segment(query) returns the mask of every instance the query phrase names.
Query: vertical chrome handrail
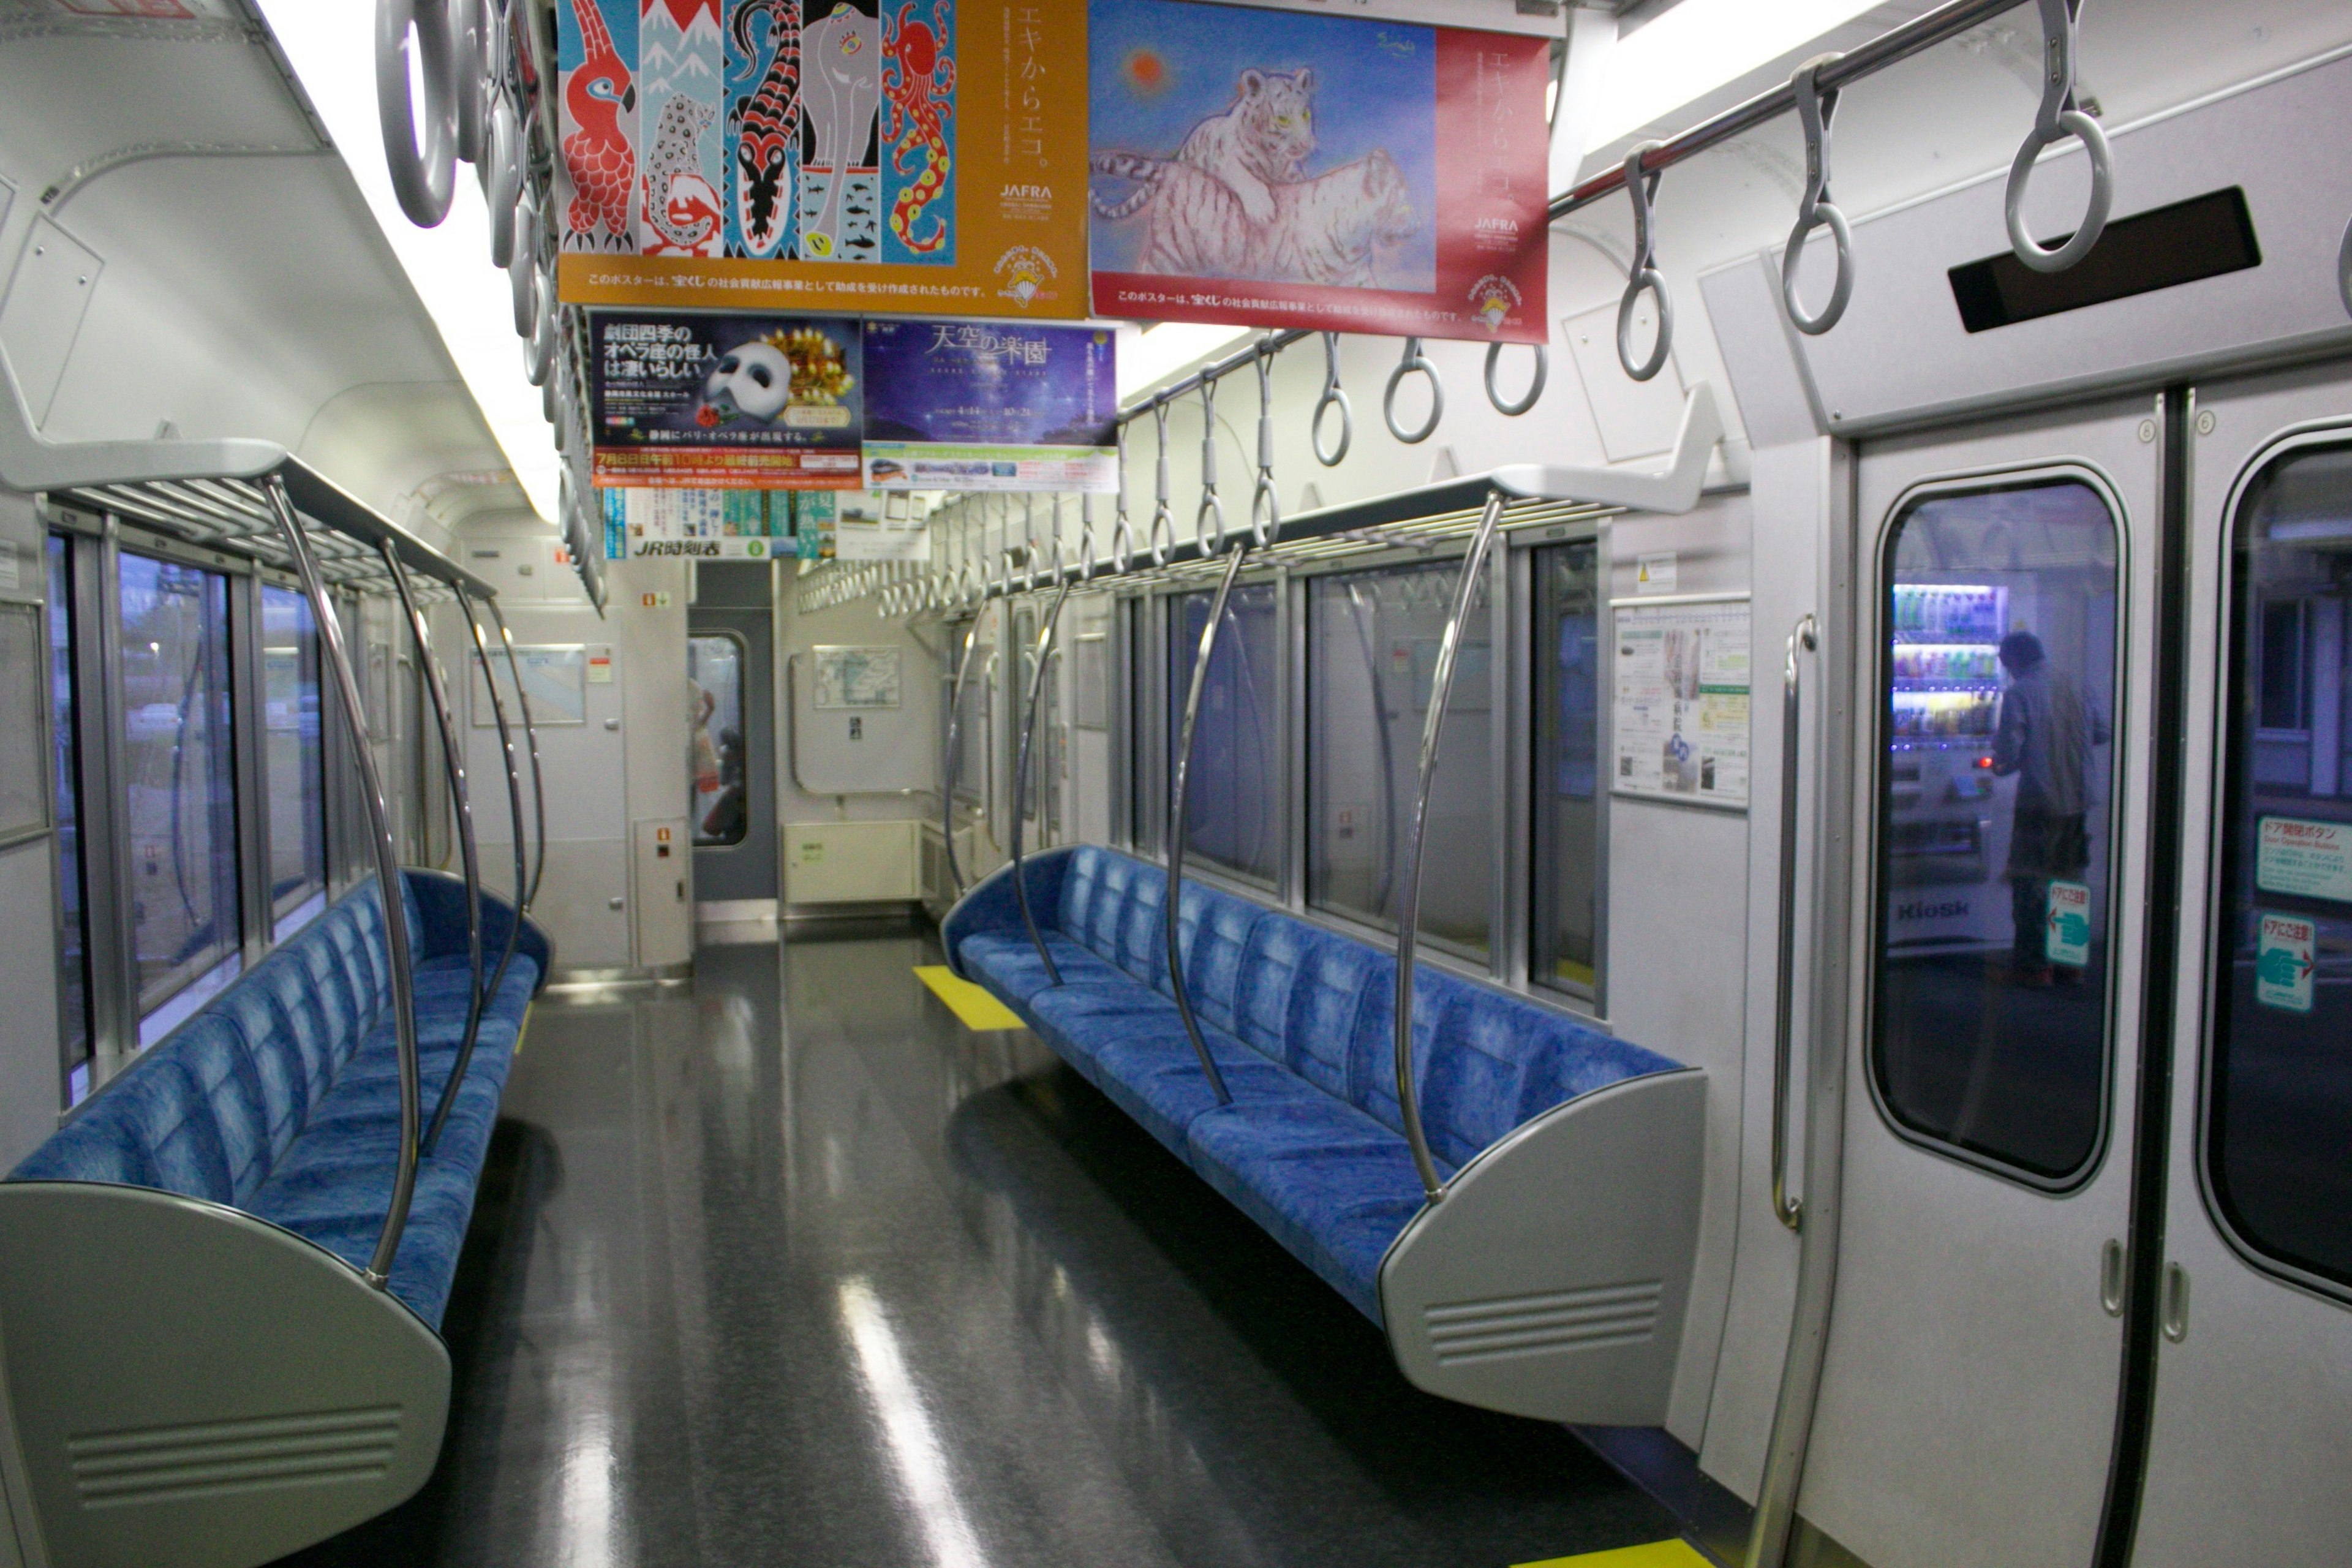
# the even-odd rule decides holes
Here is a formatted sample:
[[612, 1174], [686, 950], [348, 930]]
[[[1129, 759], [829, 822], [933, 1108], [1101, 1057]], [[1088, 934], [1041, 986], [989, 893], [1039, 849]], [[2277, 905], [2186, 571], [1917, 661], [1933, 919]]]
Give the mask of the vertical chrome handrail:
[[[475, 648], [489, 698], [505, 762], [511, 823], [514, 830], [515, 905], [511, 910], [507, 939], [487, 989], [492, 997], [502, 984], [518, 943], [528, 889], [520, 770], [510, 726], [498, 689], [489, 647], [469, 596], [461, 590], [457, 595]], [[442, 1111], [446, 1111], [457, 1080], [453, 1074], [449, 1092], [445, 1092]]]
[[1232, 1103], [1232, 1097], [1206, 1044], [1187, 994], [1181, 956], [1181, 889], [1185, 851], [1190, 763], [1202, 696], [1231, 592], [1251, 540], [1244, 533], [1230, 551], [1227, 564], [1210, 605], [1208, 620], [1201, 637], [1182, 719], [1171, 795], [1168, 837], [1169, 860], [1163, 925], [1168, 968], [1177, 1006], [1201, 1065], [1221, 1105]]
[[1796, 893], [1801, 708], [1801, 656], [1817, 647], [1817, 624], [1810, 612], [1799, 618], [1787, 641], [1785, 652], [1780, 851], [1780, 900], [1771, 1150], [1771, 1200], [1777, 1218], [1792, 1232], [1801, 1230], [1802, 1200], [1789, 1198], [1787, 1188], [1787, 1127], [1792, 1052]]
[[273, 474], [262, 485], [311, 608], [320, 637], [331, 664], [367, 810], [393, 976], [392, 987], [398, 1065], [401, 1126], [395, 1180], [383, 1228], [364, 1276], [376, 1289], [386, 1289], [414, 1195], [418, 1160], [421, 1112], [416, 1023], [413, 990], [414, 973], [400, 869], [379, 769], [367, 735], [359, 682], [350, 660], [341, 625], [281, 478]]
[[420, 1158], [430, 1158], [453, 1095], [470, 1063], [488, 996], [485, 992], [478, 860], [467, 778], [452, 715], [443, 667], [431, 649], [427, 625], [394, 543], [387, 540], [382, 550], [399, 599], [409, 619], [427, 690], [442, 742], [446, 767], [457, 812], [463, 873], [466, 886], [470, 986], [467, 1021], [459, 1049], [420, 1142]]
[[945, 756], [942, 766], [942, 826], [946, 859], [951, 883], [953, 901], [961, 900], [966, 885], [955, 850], [955, 793], [959, 757], [961, 698], [977, 636], [980, 616], [976, 613], [965, 628], [962, 647], [950, 687]]
[[1445, 711], [1455, 670], [1462, 628], [1479, 585], [1485, 562], [1507, 500], [1498, 489], [1491, 490], [1461, 571], [1452, 608], [1439, 646], [1419, 757], [1417, 794], [1412, 816], [1398, 931], [1394, 1052], [1401, 1117], [1428, 1201], [1442, 1200], [1445, 1187], [1437, 1175], [1421, 1119], [1412, 1075], [1412, 987], [1427, 811]]
[[[530, 762], [537, 838], [528, 891], [521, 896], [517, 913], [527, 912], [535, 902], [543, 875], [547, 850], [546, 809], [541, 754], [528, 696], [520, 670], [516, 643], [495, 597], [487, 601], [499, 632], [513, 679]], [[485, 681], [496, 687], [486, 666]], [[519, 815], [516, 826], [519, 838], [521, 832]]]
[[[1064, 984], [1058, 967], [1047, 949], [1035, 921], [1024, 871], [1024, 827], [1033, 749], [1042, 699], [1046, 661], [1062, 610], [1070, 592], [1071, 581], [1063, 579], [1037, 638], [1026, 711], [1023, 716], [1023, 731], [1017, 752], [1011, 843], [1011, 864], [1017, 901], [1030, 939], [1047, 973], [1051, 987], [1058, 988]], [[1040, 821], [1045, 822], [1041, 798]]]

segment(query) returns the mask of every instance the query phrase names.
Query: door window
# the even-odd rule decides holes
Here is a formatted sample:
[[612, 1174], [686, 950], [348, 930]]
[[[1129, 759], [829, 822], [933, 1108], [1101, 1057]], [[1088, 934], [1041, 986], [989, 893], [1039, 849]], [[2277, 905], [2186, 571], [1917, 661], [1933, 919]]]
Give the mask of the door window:
[[79, 755], [79, 743], [72, 542], [61, 536], [47, 538], [48, 656], [51, 746], [55, 784], [59, 921], [58, 952], [60, 1018], [68, 1103], [78, 1103], [91, 1088], [91, 1038], [82, 859]]
[[1589, 996], [1597, 995], [1600, 976], [1601, 792], [1599, 788], [1600, 598], [1597, 542], [1584, 541], [1543, 550], [1535, 556], [1536, 710], [1531, 980]]
[[310, 602], [301, 593], [265, 584], [260, 589], [265, 751], [272, 903], [276, 936], [281, 941], [323, 909], [327, 866], [319, 648]]
[[742, 843], [748, 832], [743, 699], [744, 644], [731, 634], [696, 634], [688, 638], [690, 713], [690, 782], [695, 844], [698, 847], [724, 847]]
[[2117, 523], [2100, 493], [2078, 480], [2062, 480], [1928, 496], [1906, 504], [1891, 527], [1885, 559], [1878, 799], [1877, 955], [1872, 1049], [1874, 1086], [1888, 1114], [1910, 1134], [2050, 1185], [2086, 1172], [2102, 1143], [2107, 1079], [2118, 571]]
[[2253, 1251], [2321, 1282], [2352, 1288], [2352, 815], [2345, 751], [2346, 599], [2352, 587], [2352, 444], [2296, 450], [2270, 463], [2245, 489], [2232, 525], [2233, 591], [2221, 851], [2211, 955], [2214, 1009], [2203, 1143], [2209, 1185], [2228, 1229]]

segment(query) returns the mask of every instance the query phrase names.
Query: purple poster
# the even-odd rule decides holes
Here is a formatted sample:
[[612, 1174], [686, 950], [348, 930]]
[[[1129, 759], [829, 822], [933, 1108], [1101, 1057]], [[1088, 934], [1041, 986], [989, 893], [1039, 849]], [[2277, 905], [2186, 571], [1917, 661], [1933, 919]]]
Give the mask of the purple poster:
[[865, 328], [863, 360], [866, 383], [866, 488], [919, 490], [1115, 491], [1118, 483], [1112, 422], [1117, 409], [1115, 341], [1111, 332], [1092, 328], [959, 321], [869, 321]]

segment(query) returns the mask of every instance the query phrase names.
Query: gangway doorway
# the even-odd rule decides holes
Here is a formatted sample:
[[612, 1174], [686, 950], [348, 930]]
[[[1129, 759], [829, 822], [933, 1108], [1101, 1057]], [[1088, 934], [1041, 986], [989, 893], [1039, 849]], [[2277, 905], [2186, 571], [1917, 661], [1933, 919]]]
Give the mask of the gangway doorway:
[[688, 632], [690, 800], [698, 921], [704, 922], [772, 919], [777, 912], [778, 881], [772, 639], [773, 565], [771, 562], [698, 562]]

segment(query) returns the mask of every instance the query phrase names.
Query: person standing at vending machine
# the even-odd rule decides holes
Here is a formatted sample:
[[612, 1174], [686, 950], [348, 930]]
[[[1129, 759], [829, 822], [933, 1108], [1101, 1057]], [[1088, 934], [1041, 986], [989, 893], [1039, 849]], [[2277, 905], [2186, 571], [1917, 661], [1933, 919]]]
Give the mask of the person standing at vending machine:
[[2079, 975], [2074, 968], [2052, 968], [2045, 931], [2051, 882], [2081, 877], [2090, 859], [2086, 818], [2090, 751], [2111, 739], [2106, 720], [2089, 706], [2074, 679], [2051, 666], [2041, 639], [2030, 631], [2013, 631], [2000, 642], [1997, 658], [2009, 680], [2002, 694], [1993, 751], [1993, 772], [2017, 779], [2006, 873], [2012, 894], [2013, 943], [2010, 979], [2020, 985], [2045, 985]]

